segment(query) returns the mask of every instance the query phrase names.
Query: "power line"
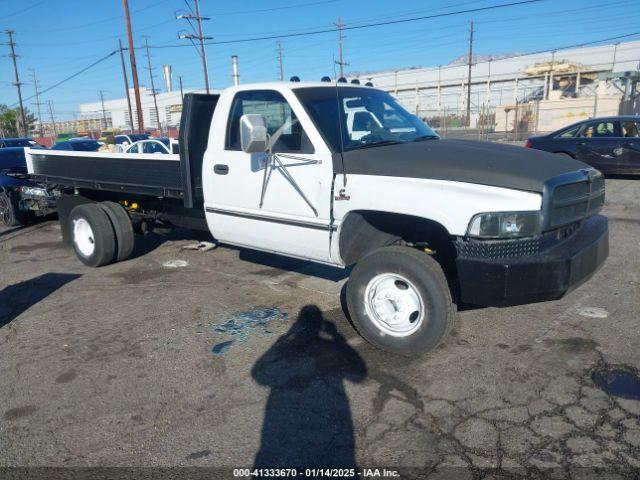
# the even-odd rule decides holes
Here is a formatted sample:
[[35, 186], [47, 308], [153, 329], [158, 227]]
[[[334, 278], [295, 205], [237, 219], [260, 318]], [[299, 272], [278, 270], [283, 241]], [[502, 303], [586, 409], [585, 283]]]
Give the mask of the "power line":
[[[102, 57], [86, 67], [56, 83], [39, 92], [42, 94], [50, 91], [85, 72], [95, 66], [111, 57], [117, 53], [117, 50], [115, 50]], [[35, 98], [35, 94], [31, 96], [26, 98], [25, 101]], [[19, 103], [15, 103], [10, 106], [15, 107]]]
[[[456, 11], [395, 20], [343, 27], [342, 30], [354, 30], [419, 21], [477, 12], [487, 11], [515, 6], [538, 3], [546, 0], [523, 0], [520, 1]], [[217, 45], [250, 42], [283, 38], [307, 36], [314, 35], [337, 32], [338, 28], [328, 28], [330, 29], [317, 30], [309, 32], [301, 32], [286, 34], [279, 34], [267, 36], [250, 38], [211, 42], [206, 42], [206, 45]], [[175, 48], [187, 46], [183, 44], [175, 44], [173, 45], [166, 45], [150, 46], [150, 48]]]
[[19, 15], [40, 5], [46, 2], [46, 0], [42, 0], [38, 2], [18, 11], [11, 13], [7, 14], [3, 14], [2, 17], [4, 19], [15, 16]]
[[269, 8], [262, 9], [248, 10], [243, 11], [227, 12], [216, 13], [212, 16], [227, 16], [249, 14], [261, 13], [275, 11], [290, 9], [304, 8], [305, 7], [338, 2], [340, 0], [325, 0], [323, 1], [318, 1], [302, 4]]

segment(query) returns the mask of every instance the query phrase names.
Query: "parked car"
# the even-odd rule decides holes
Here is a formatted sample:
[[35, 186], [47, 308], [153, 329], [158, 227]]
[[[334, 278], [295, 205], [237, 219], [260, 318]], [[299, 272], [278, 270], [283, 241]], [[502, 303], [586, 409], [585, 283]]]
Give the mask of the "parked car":
[[136, 142], [141, 140], [145, 140], [151, 138], [151, 134], [145, 133], [143, 134], [120, 134], [115, 136], [115, 141], [117, 145], [121, 145], [123, 152], [130, 145]]
[[102, 144], [101, 142], [95, 140], [84, 138], [74, 138], [67, 141], [62, 142], [58, 143], [51, 148], [54, 150], [85, 151], [86, 152], [98, 151], [98, 150]]
[[125, 149], [125, 153], [136, 153], [159, 154], [169, 154], [173, 153], [175, 154], [179, 153], [178, 146], [176, 141], [167, 137], [161, 137], [163, 138], [141, 140], [134, 143]]
[[31, 138], [0, 138], [0, 148], [17, 147], [36, 147], [40, 145]]
[[586, 120], [569, 126], [547, 135], [531, 137], [526, 141], [526, 147], [542, 150], [567, 156], [580, 160], [596, 168], [606, 174], [640, 174], [640, 116], [615, 116]]
[[56, 205], [57, 192], [55, 188], [48, 189], [28, 178], [24, 147], [5, 147], [0, 149], [0, 222], [6, 226], [15, 226], [27, 223], [31, 219], [36, 216], [45, 216], [55, 211]]
[[[63, 241], [72, 246], [81, 262], [93, 268], [127, 259], [134, 249], [134, 231], [175, 226], [207, 231], [219, 242], [342, 267], [355, 266], [346, 285], [346, 304], [356, 330], [374, 345], [396, 353], [413, 355], [434, 349], [452, 330], [454, 315], [452, 292], [460, 301], [476, 305], [503, 306], [557, 299], [589, 279], [608, 256], [608, 222], [599, 212], [604, 204], [605, 183], [601, 173], [581, 162], [545, 152], [494, 143], [463, 140], [441, 140], [425, 123], [406, 110], [389, 93], [369, 87], [321, 83], [283, 82], [230, 87], [218, 95], [186, 94], [181, 118], [180, 155], [119, 154], [26, 150], [30, 172], [46, 183], [65, 186], [58, 207]], [[380, 121], [364, 135], [344, 120], [347, 107], [365, 107]]]

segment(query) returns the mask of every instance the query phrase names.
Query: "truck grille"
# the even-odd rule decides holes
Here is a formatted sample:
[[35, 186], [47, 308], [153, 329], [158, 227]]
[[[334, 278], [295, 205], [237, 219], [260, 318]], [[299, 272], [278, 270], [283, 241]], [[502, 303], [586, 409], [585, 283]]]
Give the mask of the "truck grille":
[[578, 172], [560, 176], [550, 180], [547, 184], [543, 196], [545, 204], [543, 208], [543, 226], [545, 231], [578, 222], [599, 212], [604, 205], [605, 193], [605, 185], [604, 178], [601, 173], [593, 169]]

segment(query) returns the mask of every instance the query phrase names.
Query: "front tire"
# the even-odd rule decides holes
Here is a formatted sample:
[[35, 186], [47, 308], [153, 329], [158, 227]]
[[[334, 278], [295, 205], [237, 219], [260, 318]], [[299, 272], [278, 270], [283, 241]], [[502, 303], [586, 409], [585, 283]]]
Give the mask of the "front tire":
[[116, 239], [114, 230], [108, 216], [98, 204], [91, 203], [79, 205], [73, 208], [69, 217], [69, 226], [72, 244], [79, 259], [86, 265], [92, 267], [99, 267], [113, 262], [116, 256]]
[[11, 191], [0, 191], [0, 222], [9, 228], [26, 224], [28, 217], [24, 212], [20, 211], [19, 206], [19, 200], [15, 192]]
[[350, 315], [356, 329], [367, 341], [380, 348], [394, 353], [409, 356], [416, 356], [433, 350], [445, 339], [453, 327], [454, 313], [451, 295], [445, 275], [439, 264], [427, 254], [412, 248], [399, 246], [390, 246], [373, 251], [358, 263], [351, 274], [347, 286], [347, 304]]

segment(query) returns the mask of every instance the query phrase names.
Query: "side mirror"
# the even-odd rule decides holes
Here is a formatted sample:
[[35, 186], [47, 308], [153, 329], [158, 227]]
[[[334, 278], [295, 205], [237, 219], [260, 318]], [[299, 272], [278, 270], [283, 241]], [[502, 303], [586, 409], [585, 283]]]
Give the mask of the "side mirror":
[[246, 153], [261, 153], [266, 151], [268, 147], [268, 138], [266, 121], [263, 115], [255, 114], [245, 114], [240, 119], [240, 133], [242, 150]]

